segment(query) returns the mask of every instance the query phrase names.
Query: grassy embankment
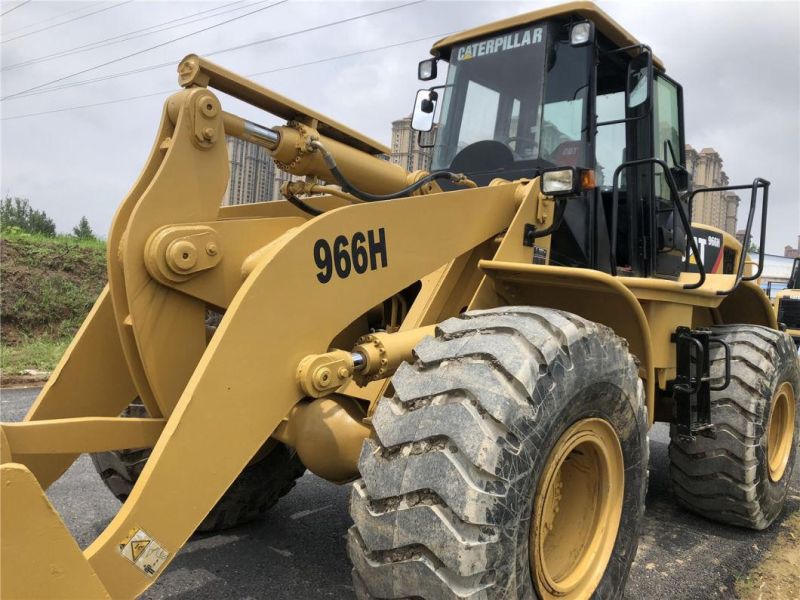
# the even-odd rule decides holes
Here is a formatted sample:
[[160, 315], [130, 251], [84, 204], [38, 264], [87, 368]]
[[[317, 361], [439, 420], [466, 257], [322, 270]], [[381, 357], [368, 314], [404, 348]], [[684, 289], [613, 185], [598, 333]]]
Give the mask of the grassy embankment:
[[12, 382], [26, 370], [52, 371], [103, 287], [106, 279], [105, 254], [105, 242], [97, 240], [80, 240], [71, 236], [48, 237], [28, 234], [17, 230], [4, 231], [0, 239], [0, 379], [4, 382]]

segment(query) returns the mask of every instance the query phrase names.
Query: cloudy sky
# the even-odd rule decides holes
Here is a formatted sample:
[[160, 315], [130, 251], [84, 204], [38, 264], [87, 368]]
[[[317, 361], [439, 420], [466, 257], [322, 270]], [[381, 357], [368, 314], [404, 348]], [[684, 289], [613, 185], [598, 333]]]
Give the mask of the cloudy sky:
[[[461, 2], [396, 0], [392, 2], [309, 2], [293, 1], [147, 2], [139, 0], [96, 2], [3, 0], [0, 86], [1, 194], [25, 197], [55, 219], [59, 231], [69, 231], [84, 214], [98, 233], [107, 232], [114, 210], [136, 178], [152, 144], [164, 98], [177, 88], [175, 66], [188, 53], [213, 54], [213, 60], [253, 79], [389, 144], [390, 121], [408, 114], [417, 87], [416, 66], [435, 39], [452, 32], [545, 6], [554, 2]], [[767, 251], [782, 254], [785, 243], [795, 245], [800, 231], [800, 2], [691, 2], [641, 1], [633, 2], [599, 2], [600, 6], [654, 50], [667, 66], [667, 73], [684, 85], [687, 139], [695, 148], [714, 147], [724, 158], [724, 167], [733, 183], [747, 183], [759, 175], [772, 181]], [[226, 109], [267, 125], [277, 121], [230, 98], [222, 98]], [[377, 13], [327, 27], [331, 22]]]

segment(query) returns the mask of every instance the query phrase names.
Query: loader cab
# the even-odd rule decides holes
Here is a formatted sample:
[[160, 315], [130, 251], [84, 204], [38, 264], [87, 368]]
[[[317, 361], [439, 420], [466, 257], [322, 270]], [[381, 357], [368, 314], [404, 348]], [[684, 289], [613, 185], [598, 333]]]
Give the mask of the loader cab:
[[435, 130], [432, 169], [463, 172], [482, 186], [497, 178], [512, 180], [539, 176], [546, 172], [570, 170], [574, 186], [558, 193], [558, 202], [563, 204], [563, 221], [551, 238], [549, 264], [592, 268], [623, 275], [677, 278], [684, 267], [686, 234], [675, 213], [674, 202], [661, 167], [648, 163], [619, 167], [626, 163], [655, 157], [666, 162], [680, 188], [689, 187], [685, 168], [682, 87], [665, 75], [648, 47], [622, 40], [616, 24], [607, 20], [595, 21], [585, 15], [567, 13], [542, 21], [514, 23], [476, 30], [474, 37], [455, 35], [434, 45], [434, 58], [420, 64], [421, 79], [435, 75], [438, 67], [448, 63], [445, 83], [419, 91], [411, 123], [419, 130]]

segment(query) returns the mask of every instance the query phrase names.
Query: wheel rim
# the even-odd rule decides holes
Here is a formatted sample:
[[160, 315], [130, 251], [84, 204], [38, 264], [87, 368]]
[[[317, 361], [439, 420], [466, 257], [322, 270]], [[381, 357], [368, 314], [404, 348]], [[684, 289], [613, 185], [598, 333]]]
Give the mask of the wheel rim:
[[611, 555], [618, 532], [623, 502], [624, 480], [624, 463], [619, 438], [611, 425], [603, 419], [589, 418], [576, 422], [560, 438], [551, 452], [537, 488], [532, 515], [529, 543], [531, 570], [536, 588], [541, 598], [588, 598], [600, 582]]
[[774, 482], [779, 481], [784, 475], [791, 451], [795, 424], [795, 400], [793, 388], [788, 382], [784, 382], [778, 389], [773, 397], [767, 429], [767, 454], [770, 479]]

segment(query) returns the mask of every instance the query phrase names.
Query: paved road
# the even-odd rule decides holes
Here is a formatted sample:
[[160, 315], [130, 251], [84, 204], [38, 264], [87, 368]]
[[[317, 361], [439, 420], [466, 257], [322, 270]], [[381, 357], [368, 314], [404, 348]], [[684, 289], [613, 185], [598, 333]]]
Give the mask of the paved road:
[[[149, 599], [172, 598], [200, 599], [245, 598], [296, 599], [351, 598], [352, 592], [344, 538], [350, 522], [347, 510], [348, 487], [337, 487], [309, 474], [260, 523], [212, 536], [196, 537], [187, 544], [160, 579], [143, 597]], [[733, 598], [733, 581], [756, 562], [780, 529], [783, 518], [763, 533], [714, 524], [676, 508], [668, 490], [667, 428], [657, 424], [651, 436], [651, 470], [645, 522], [638, 553], [625, 595], [625, 599], [689, 599]], [[95, 538], [109, 522], [120, 505], [99, 480], [88, 457], [82, 456], [47, 493], [82, 548]], [[2, 420], [21, 420], [38, 390], [2, 390], [0, 401]], [[796, 469], [785, 514], [800, 509], [800, 469]]]

